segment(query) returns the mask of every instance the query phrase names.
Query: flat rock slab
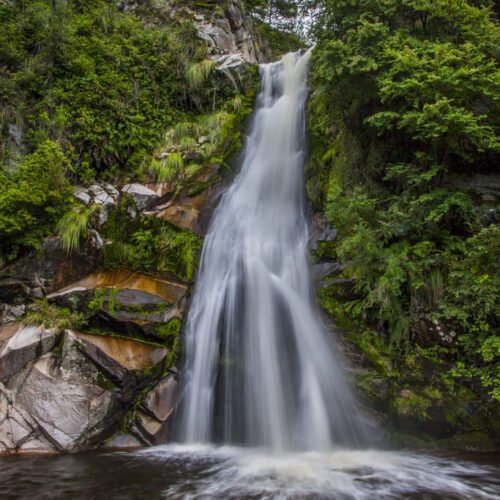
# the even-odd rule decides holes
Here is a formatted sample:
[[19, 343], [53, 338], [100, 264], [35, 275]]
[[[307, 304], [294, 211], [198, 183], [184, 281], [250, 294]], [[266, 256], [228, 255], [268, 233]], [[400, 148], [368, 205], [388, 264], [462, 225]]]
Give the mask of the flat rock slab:
[[105, 448], [116, 448], [122, 449], [135, 448], [142, 447], [143, 445], [138, 439], [128, 434], [120, 433], [115, 436], [102, 447]]
[[155, 445], [166, 442], [168, 435], [168, 423], [160, 422], [153, 418], [140, 412], [137, 412], [136, 419], [137, 429], [139, 432], [141, 438], [148, 444]]
[[95, 289], [110, 288], [136, 290], [160, 297], [164, 301], [172, 303], [181, 299], [187, 294], [187, 287], [182, 284], [167, 280], [155, 278], [125, 270], [114, 270], [110, 271], [102, 271], [93, 273], [78, 281], [49, 296], [50, 300], [69, 293]]
[[96, 347], [107, 356], [128, 370], [146, 370], [162, 360], [168, 353], [167, 349], [129, 340], [107, 336], [94, 335], [80, 332], [72, 332], [77, 338], [91, 344]]
[[51, 350], [56, 344], [58, 337], [53, 329], [46, 329], [42, 326], [26, 326], [21, 323], [12, 323], [0, 329], [0, 382], [5, 382], [22, 369], [33, 360]]

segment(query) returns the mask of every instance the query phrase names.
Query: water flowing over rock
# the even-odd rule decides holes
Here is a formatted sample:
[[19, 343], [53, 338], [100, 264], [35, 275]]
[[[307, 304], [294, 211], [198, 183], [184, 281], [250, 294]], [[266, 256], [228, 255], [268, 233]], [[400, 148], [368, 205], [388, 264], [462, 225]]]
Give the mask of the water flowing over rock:
[[307, 248], [308, 240], [302, 172], [304, 132], [304, 104], [307, 93], [306, 78], [310, 51], [303, 54], [288, 54], [280, 62], [261, 66], [262, 88], [241, 172], [220, 202], [205, 240], [197, 286], [188, 319], [186, 335], [186, 384], [181, 422], [181, 438], [189, 442], [219, 441], [270, 447], [274, 449], [328, 449], [335, 444], [355, 445], [363, 442], [366, 434], [360, 415], [344, 381], [334, 351], [312, 301]]

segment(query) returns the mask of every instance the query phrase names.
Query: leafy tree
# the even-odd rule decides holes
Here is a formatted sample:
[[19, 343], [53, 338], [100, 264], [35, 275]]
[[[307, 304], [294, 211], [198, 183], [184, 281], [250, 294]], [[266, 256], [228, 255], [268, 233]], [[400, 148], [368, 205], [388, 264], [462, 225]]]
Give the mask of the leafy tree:
[[26, 156], [21, 164], [14, 171], [0, 170], [0, 182], [2, 186], [0, 193], [0, 254], [7, 260], [17, 257], [22, 250], [38, 247], [41, 238], [53, 229], [58, 220], [70, 204], [72, 189], [65, 174], [69, 168], [69, 159], [54, 142], [46, 141], [39, 146], [35, 152]]
[[[494, 172], [500, 161], [500, 71], [499, 62], [500, 30], [494, 19], [491, 2], [458, 0], [320, 0], [311, 3], [318, 13], [313, 30], [317, 43], [313, 59], [311, 114], [311, 160], [308, 188], [318, 207], [327, 207], [327, 214], [340, 230], [336, 253], [347, 265], [343, 275], [353, 280], [353, 288], [342, 298], [349, 313], [387, 331], [393, 345], [403, 349], [418, 339], [420, 321], [422, 317], [442, 318], [459, 329], [462, 340], [458, 354], [478, 368], [484, 361], [476, 352], [484, 348], [495, 364], [496, 339], [499, 332], [498, 311], [492, 306], [498, 285], [494, 278], [498, 234], [490, 224], [495, 220], [481, 215], [485, 209], [458, 181], [474, 174]], [[486, 377], [488, 386], [493, 387], [499, 380]], [[479, 255], [474, 248], [480, 240], [483, 249]], [[476, 341], [465, 341], [472, 331]]]

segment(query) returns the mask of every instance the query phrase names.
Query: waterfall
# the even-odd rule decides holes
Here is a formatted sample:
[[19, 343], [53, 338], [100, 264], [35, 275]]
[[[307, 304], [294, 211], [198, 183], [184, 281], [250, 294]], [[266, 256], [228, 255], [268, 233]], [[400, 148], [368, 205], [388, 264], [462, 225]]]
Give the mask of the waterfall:
[[312, 297], [307, 246], [308, 238], [303, 180], [305, 121], [304, 109], [307, 96], [307, 75], [310, 52], [286, 54], [281, 61], [260, 66], [262, 83], [253, 125], [244, 154], [241, 171], [223, 197], [215, 213], [205, 240], [198, 279], [186, 327], [186, 383], [180, 415], [181, 439], [187, 442], [219, 442], [269, 447], [274, 450], [327, 450], [336, 445], [358, 445], [363, 439], [364, 429], [354, 402], [344, 381], [331, 340], [320, 319]]

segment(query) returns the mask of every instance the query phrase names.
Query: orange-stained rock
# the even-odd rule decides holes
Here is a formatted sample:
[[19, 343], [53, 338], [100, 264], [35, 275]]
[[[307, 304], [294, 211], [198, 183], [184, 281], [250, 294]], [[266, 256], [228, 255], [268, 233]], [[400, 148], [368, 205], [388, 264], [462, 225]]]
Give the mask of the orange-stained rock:
[[171, 193], [175, 191], [175, 183], [171, 181], [169, 182], [147, 183], [144, 184], [145, 186], [153, 191], [157, 194], [157, 196], [161, 197], [169, 193]]
[[160, 297], [167, 302], [173, 303], [181, 299], [187, 293], [187, 286], [171, 281], [152, 277], [140, 274], [127, 270], [120, 270], [101, 271], [93, 273], [61, 290], [52, 296], [61, 295], [76, 290], [84, 290], [110, 288], [123, 289], [133, 289], [145, 292]]
[[167, 349], [133, 341], [109, 336], [96, 335], [80, 332], [72, 332], [76, 337], [92, 344], [109, 357], [124, 367], [128, 370], [144, 370], [152, 366], [162, 360], [168, 353]]
[[199, 223], [200, 215], [209, 199], [211, 190], [207, 189], [198, 195], [191, 197], [183, 197], [175, 201], [170, 203], [162, 210], [156, 213], [156, 217], [167, 220], [175, 225], [192, 231], [198, 234], [202, 234], [203, 232]]
[[190, 230], [196, 233], [199, 232], [198, 222], [199, 210], [188, 206], [176, 205], [172, 205], [156, 214], [157, 218], [165, 219], [177, 226]]

